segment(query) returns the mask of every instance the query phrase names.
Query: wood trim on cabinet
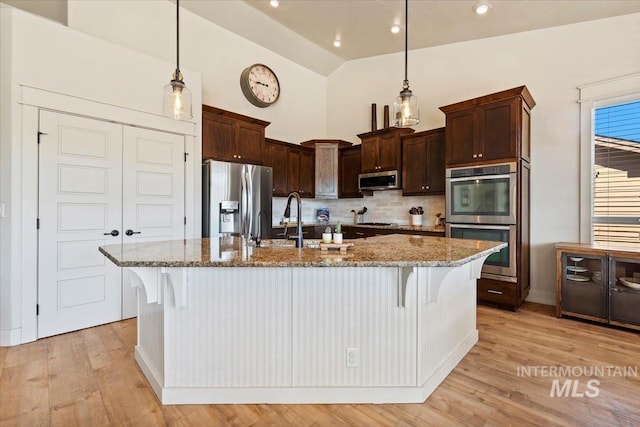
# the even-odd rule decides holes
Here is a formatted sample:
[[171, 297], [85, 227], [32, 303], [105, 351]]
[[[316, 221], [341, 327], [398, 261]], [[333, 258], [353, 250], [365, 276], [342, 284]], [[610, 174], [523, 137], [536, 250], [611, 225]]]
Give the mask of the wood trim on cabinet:
[[480, 105], [492, 102], [510, 98], [517, 96], [521, 96], [524, 101], [531, 110], [536, 104], [532, 96], [525, 85], [486, 95], [452, 104], [440, 107], [438, 108], [446, 114], [465, 109], [476, 107]]
[[228, 117], [233, 119], [256, 124], [266, 127], [272, 123], [266, 121], [237, 113], [234, 112], [203, 104], [202, 107], [202, 111], [222, 116]]

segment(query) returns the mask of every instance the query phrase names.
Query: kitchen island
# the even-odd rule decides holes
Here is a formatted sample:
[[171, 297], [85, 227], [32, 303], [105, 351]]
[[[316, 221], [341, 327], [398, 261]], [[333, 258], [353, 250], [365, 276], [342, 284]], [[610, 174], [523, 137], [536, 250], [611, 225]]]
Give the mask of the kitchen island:
[[298, 249], [275, 242], [265, 242], [265, 247], [254, 247], [235, 237], [103, 246], [99, 250], [118, 266], [125, 267], [131, 284], [139, 287], [138, 308], [138, 341], [134, 357], [163, 404], [199, 403], [348, 403], [423, 402], [477, 342], [475, 281], [487, 256], [504, 247], [505, 243], [406, 235], [388, 235], [359, 240], [345, 253], [308, 248]]

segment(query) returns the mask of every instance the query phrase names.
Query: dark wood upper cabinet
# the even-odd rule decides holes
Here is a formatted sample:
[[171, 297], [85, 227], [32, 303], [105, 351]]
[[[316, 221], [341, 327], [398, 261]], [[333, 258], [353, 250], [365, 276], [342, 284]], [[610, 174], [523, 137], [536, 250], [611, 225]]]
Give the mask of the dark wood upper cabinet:
[[357, 135], [361, 140], [361, 172], [376, 172], [388, 170], [397, 170], [401, 169], [402, 163], [402, 153], [401, 136], [413, 133], [415, 130], [408, 128], [398, 128], [392, 127], [361, 134]]
[[402, 183], [403, 195], [445, 194], [445, 128], [440, 128], [402, 137], [403, 168], [402, 173]]
[[315, 195], [315, 153], [313, 149], [301, 147], [300, 149], [299, 166], [299, 181], [298, 191], [302, 197], [308, 197], [313, 198]]
[[276, 196], [286, 197], [289, 193], [288, 182], [288, 168], [289, 160], [288, 156], [289, 152], [288, 147], [284, 145], [273, 143], [267, 138], [265, 146], [265, 165], [272, 167], [273, 191], [273, 195]]
[[530, 162], [530, 110], [536, 105], [526, 86], [519, 87], [446, 106], [439, 107], [446, 115], [446, 167], [452, 167], [485, 163], [493, 163], [497, 161], [514, 161], [522, 159]]
[[357, 145], [346, 148], [339, 149], [339, 198], [352, 198], [363, 197], [363, 196], [358, 187], [358, 176], [360, 172], [361, 162], [361, 145]]
[[310, 198], [314, 198], [315, 166], [314, 150], [285, 142], [272, 139], [266, 138], [265, 143], [265, 165], [272, 167], [273, 171], [273, 196], [280, 197], [287, 197], [291, 192], [296, 191], [303, 197]]
[[263, 164], [265, 140], [265, 129], [270, 123], [264, 121], [206, 105], [202, 105], [202, 151], [203, 159], [210, 159], [240, 163]]

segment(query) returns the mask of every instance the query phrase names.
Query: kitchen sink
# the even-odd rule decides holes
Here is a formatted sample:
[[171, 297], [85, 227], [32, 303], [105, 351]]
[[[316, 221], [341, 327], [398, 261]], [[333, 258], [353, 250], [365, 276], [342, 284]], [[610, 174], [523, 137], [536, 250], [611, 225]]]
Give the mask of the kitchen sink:
[[[269, 248], [295, 248], [295, 240], [277, 239], [266, 239], [261, 241], [260, 247]], [[308, 239], [310, 240], [304, 240], [304, 248], [319, 248], [320, 240]], [[250, 245], [255, 246], [255, 242], [252, 242]]]

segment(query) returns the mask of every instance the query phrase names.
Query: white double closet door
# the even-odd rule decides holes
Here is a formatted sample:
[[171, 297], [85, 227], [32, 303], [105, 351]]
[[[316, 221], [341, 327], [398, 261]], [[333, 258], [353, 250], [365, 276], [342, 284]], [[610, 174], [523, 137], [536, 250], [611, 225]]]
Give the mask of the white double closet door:
[[48, 111], [41, 111], [39, 155], [38, 337], [45, 337], [136, 316], [136, 290], [123, 283], [123, 272], [98, 251], [98, 246], [145, 241], [183, 239], [185, 235], [184, 136]]

